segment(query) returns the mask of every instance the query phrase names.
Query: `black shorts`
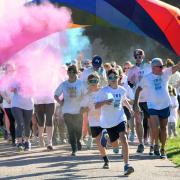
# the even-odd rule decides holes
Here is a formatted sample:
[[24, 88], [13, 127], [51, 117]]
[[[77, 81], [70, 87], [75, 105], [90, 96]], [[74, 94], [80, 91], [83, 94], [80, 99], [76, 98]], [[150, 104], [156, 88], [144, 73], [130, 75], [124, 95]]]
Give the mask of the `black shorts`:
[[98, 126], [99, 127], [90, 127], [91, 131], [91, 134], [93, 138], [95, 138], [102, 132], [103, 128], [102, 128]]
[[147, 102], [139, 102], [139, 105], [143, 113], [143, 115], [144, 119], [148, 119], [150, 117], [147, 105]]
[[113, 142], [117, 140], [118, 138], [119, 140], [119, 133], [122, 132], [126, 132], [126, 122], [124, 121], [122, 122], [116, 126], [115, 126], [111, 128], [107, 128], [107, 131], [111, 142]]

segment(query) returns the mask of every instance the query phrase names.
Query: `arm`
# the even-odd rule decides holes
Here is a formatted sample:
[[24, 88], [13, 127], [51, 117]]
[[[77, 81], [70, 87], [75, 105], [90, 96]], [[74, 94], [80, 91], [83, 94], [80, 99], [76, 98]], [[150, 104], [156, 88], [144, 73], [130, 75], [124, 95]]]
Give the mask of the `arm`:
[[81, 107], [80, 109], [80, 113], [83, 114], [84, 113], [88, 113], [89, 111], [89, 107]]
[[54, 98], [57, 102], [58, 103], [61, 105], [63, 105], [64, 99], [62, 100], [61, 101], [57, 95], [54, 95]]
[[175, 72], [180, 70], [180, 59], [176, 65], [172, 67], [172, 74], [175, 73]]
[[129, 103], [127, 99], [126, 98], [123, 102], [123, 106], [126, 106], [131, 114], [133, 114], [133, 109], [132, 109], [130, 104]]
[[102, 106], [107, 105], [111, 105], [113, 101], [112, 99], [108, 100], [107, 100], [95, 103], [95, 109], [101, 108]]

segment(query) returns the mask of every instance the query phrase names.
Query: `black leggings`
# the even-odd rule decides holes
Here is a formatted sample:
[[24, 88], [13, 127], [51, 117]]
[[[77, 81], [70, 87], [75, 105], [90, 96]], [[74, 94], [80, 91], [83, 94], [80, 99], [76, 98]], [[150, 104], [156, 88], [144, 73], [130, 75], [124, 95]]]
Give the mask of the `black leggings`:
[[12, 142], [15, 143], [15, 120], [11, 110], [11, 108], [6, 108], [4, 109], [6, 113], [10, 123], [10, 131], [12, 139]]

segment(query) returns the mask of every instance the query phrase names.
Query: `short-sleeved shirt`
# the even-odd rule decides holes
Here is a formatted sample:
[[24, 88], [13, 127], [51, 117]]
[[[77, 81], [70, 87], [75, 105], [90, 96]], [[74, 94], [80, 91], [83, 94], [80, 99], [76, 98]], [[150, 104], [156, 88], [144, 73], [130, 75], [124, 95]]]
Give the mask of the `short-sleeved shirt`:
[[92, 127], [96, 127], [100, 126], [100, 109], [95, 109], [95, 105], [96, 97], [98, 93], [99, 92], [93, 92], [86, 94], [83, 99], [80, 106], [83, 107], [87, 107], [89, 108], [88, 117], [89, 126]]
[[164, 69], [162, 75], [156, 75], [152, 73], [149, 74], [144, 77], [139, 84], [139, 86], [145, 90], [147, 94], [147, 103], [148, 109], [163, 110], [161, 109], [167, 108], [170, 104], [170, 98], [168, 90], [168, 80], [170, 76], [172, 73], [172, 68], [166, 68], [168, 69]]
[[[147, 63], [143, 63], [139, 66], [133, 66], [130, 70], [129, 68], [128, 75], [128, 81], [133, 82], [134, 86], [134, 92], [135, 92], [141, 79], [148, 74], [152, 72], [151, 65]], [[146, 96], [147, 98], [147, 92], [143, 89], [140, 94], [139, 101], [140, 102], [145, 102], [147, 101]]]
[[62, 113], [79, 114], [80, 112], [80, 103], [84, 94], [86, 93], [85, 89], [82, 82], [78, 78], [76, 81], [72, 83], [67, 80], [61, 83], [57, 89], [56, 89], [55, 93], [58, 97], [62, 95], [63, 93], [64, 101], [62, 109]]
[[118, 88], [116, 89], [111, 88], [110, 86], [105, 86], [107, 87], [102, 88], [99, 92], [96, 99], [96, 103], [104, 101], [104, 100], [113, 99], [113, 103], [110, 105], [103, 105], [101, 108], [100, 122], [100, 126], [103, 128], [110, 128], [115, 126], [124, 121], [126, 121], [126, 117], [123, 110], [122, 103], [126, 97], [126, 91], [122, 86], [118, 86]]

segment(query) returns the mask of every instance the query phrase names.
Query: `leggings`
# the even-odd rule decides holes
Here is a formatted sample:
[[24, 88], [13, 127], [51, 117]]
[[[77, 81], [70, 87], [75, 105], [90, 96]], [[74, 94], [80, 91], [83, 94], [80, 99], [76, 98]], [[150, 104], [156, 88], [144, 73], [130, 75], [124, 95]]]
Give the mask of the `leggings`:
[[4, 109], [6, 113], [10, 123], [10, 131], [12, 139], [12, 142], [15, 143], [15, 120], [11, 110], [11, 108], [6, 108]]
[[30, 135], [30, 124], [32, 117], [33, 110], [27, 110], [16, 107], [13, 107], [12, 109], [12, 113], [15, 119], [17, 125], [16, 128], [16, 137], [19, 138], [23, 137], [23, 131], [25, 136], [25, 137], [29, 137]]

